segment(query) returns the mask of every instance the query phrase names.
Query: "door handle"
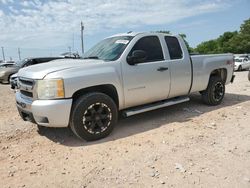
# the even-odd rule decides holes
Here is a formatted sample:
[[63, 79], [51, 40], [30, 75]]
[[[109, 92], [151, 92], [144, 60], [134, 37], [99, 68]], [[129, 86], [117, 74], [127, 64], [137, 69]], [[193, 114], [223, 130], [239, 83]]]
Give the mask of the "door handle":
[[157, 70], [157, 71], [162, 72], [168, 70], [168, 67], [159, 67]]

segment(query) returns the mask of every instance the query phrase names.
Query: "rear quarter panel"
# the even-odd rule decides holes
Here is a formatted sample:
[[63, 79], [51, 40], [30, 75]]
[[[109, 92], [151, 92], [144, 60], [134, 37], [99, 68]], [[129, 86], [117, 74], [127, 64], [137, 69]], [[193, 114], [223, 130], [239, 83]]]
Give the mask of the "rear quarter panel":
[[216, 55], [201, 55], [191, 56], [193, 64], [193, 83], [191, 91], [192, 92], [202, 91], [206, 89], [209, 81], [210, 76], [213, 71], [217, 69], [225, 69], [227, 73], [226, 84], [230, 83], [231, 78], [233, 74], [234, 63], [229, 64], [230, 60], [232, 63], [233, 59], [233, 55], [231, 54], [218, 54]]

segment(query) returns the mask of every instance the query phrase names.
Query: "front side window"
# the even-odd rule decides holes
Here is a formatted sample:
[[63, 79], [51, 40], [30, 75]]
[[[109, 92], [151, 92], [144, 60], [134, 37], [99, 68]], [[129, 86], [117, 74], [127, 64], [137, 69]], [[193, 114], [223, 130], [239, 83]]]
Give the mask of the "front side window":
[[180, 59], [184, 58], [183, 57], [183, 53], [181, 47], [177, 38], [175, 37], [169, 36], [165, 36], [165, 41], [167, 45], [169, 51], [170, 57], [171, 60]]
[[119, 36], [117, 37], [107, 38], [100, 42], [84, 54], [83, 58], [86, 59], [100, 59], [106, 61], [113, 61], [118, 59], [121, 55], [133, 37], [131, 36]]
[[146, 54], [146, 60], [143, 62], [147, 62], [160, 61], [164, 59], [163, 54], [163, 53], [159, 38], [156, 36], [146, 36], [148, 37], [144, 37], [140, 39], [139, 39], [130, 52], [128, 56], [131, 56], [133, 52], [133, 51], [140, 50], [144, 51]]

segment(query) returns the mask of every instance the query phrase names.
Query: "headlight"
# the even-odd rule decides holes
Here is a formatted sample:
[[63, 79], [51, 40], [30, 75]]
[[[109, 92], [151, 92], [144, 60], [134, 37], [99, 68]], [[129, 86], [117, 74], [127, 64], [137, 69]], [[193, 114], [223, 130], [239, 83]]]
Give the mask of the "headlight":
[[37, 85], [37, 89], [38, 99], [51, 99], [64, 98], [65, 94], [64, 93], [64, 83], [62, 79], [50, 79], [46, 80], [46, 79], [44, 80], [38, 80]]

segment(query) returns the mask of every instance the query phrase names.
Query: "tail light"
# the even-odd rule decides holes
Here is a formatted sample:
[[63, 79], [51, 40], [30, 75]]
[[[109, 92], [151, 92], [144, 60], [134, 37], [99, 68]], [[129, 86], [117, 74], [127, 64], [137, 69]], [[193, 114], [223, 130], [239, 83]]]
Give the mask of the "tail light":
[[232, 60], [228, 60], [226, 63], [227, 65], [231, 65], [233, 68], [235, 64], [235, 62], [233, 58]]

